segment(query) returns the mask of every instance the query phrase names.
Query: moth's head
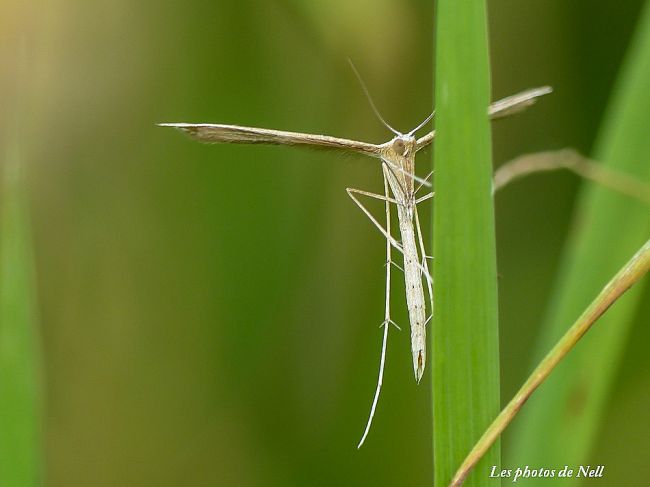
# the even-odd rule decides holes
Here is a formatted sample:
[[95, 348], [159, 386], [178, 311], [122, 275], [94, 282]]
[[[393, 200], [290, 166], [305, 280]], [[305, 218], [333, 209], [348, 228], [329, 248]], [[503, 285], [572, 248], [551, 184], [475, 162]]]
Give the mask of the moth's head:
[[387, 151], [397, 157], [408, 157], [415, 154], [417, 146], [416, 138], [410, 134], [402, 135], [404, 134], [399, 134], [392, 139], [387, 145]]

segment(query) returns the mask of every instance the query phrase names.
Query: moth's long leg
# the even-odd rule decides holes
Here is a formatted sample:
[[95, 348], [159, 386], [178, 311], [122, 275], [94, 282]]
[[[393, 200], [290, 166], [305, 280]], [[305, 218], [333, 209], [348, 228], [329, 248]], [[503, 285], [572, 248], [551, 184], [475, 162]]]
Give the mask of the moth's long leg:
[[415, 181], [419, 183], [423, 186], [430, 187], [433, 185], [424, 179], [404, 169], [398, 165], [386, 158], [382, 158], [383, 163], [387, 165], [394, 171], [396, 171], [407, 176]]
[[[390, 324], [393, 323], [390, 317], [390, 282], [391, 276], [392, 252], [391, 243], [387, 238], [386, 243], [387, 264], [386, 269], [385, 307], [385, 318], [382, 324], [384, 328], [382, 347], [379, 371], [377, 384], [368, 420], [363, 434], [357, 448], [362, 446], [369, 432], [373, 420], [383, 381], [383, 377], [387, 347], [388, 331]], [[390, 216], [390, 203], [388, 182], [384, 174], [385, 203], [386, 219], [386, 231], [390, 236], [390, 227], [391, 223]]]
[[[390, 243], [394, 247], [399, 251], [403, 253], [402, 247], [381, 225], [370, 212], [353, 194], [362, 194], [366, 193], [353, 188], [346, 188], [347, 193], [350, 197], [371, 221], [379, 230]], [[383, 200], [389, 203], [389, 198], [380, 195], [374, 194], [374, 198]]]
[[[386, 246], [386, 260], [387, 264], [386, 281], [386, 286], [385, 293], [386, 297], [385, 306], [385, 323], [391, 323], [390, 312], [390, 283], [392, 259], [392, 249], [389, 241], [387, 239]], [[388, 182], [385, 175], [383, 176], [384, 184], [384, 193], [386, 198], [385, 203], [386, 225], [386, 230], [389, 235], [391, 234], [391, 219], [389, 191]], [[382, 357], [382, 365], [383, 363], [383, 355]]]
[[432, 192], [416, 200], [415, 204], [417, 205], [435, 196], [435, 192]]
[[422, 257], [422, 266], [426, 274], [424, 275], [429, 277], [426, 280], [427, 284], [427, 288], [430, 300], [431, 312], [433, 314], [433, 303], [432, 280], [428, 268], [426, 251], [424, 245], [423, 237], [422, 233], [417, 209], [417, 204], [414, 208], [416, 230], [420, 249], [420, 253]]
[[[353, 194], [365, 194], [361, 190], [350, 188], [346, 188], [347, 193], [351, 198], [378, 229], [391, 244], [395, 248], [401, 253], [404, 253], [402, 246], [389, 234], [386, 231], [369, 211]], [[372, 194], [375, 199], [392, 202], [392, 199], [376, 194]], [[426, 272], [425, 277], [430, 280], [431, 279], [430, 275]], [[418, 262], [419, 267], [423, 270], [423, 266]], [[422, 198], [425, 199], [432, 196], [432, 194]]]
[[399, 204], [397, 200], [390, 198], [387, 194], [386, 196], [375, 193], [365, 191], [357, 189], [349, 188], [348, 187], [348, 191], [351, 191], [357, 194], [363, 195], [372, 198], [387, 202], [388, 203]]
[[[428, 184], [429, 182], [429, 188], [431, 185], [429, 180], [432, 175], [433, 175], [434, 171], [432, 170], [424, 179]], [[414, 192], [414, 194], [417, 194], [421, 189], [424, 185], [421, 182]]]

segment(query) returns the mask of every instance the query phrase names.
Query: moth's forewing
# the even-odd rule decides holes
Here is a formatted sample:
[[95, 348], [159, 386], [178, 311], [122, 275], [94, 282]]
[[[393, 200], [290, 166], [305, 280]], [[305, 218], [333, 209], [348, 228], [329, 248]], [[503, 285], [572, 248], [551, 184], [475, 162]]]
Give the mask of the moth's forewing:
[[272, 144], [277, 145], [302, 145], [317, 148], [352, 151], [375, 157], [379, 156], [380, 146], [373, 144], [329, 136], [258, 128], [233, 125], [215, 124], [167, 123], [158, 125], [177, 128], [198, 141], [210, 143]]

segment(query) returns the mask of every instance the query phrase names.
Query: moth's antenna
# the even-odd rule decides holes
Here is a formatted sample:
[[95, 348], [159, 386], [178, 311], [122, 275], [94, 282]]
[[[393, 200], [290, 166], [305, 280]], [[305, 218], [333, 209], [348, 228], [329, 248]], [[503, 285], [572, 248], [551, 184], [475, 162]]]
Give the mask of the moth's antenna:
[[433, 117], [435, 113], [435, 109], [428, 117], [415, 128], [408, 133], [407, 135], [411, 136], [416, 133], [416, 132], [427, 124]]
[[359, 82], [370, 104], [372, 109], [377, 117], [383, 125], [397, 136], [403, 135], [388, 124], [382, 116], [378, 110], [364, 82], [356, 68], [353, 63], [351, 59], [348, 59], [349, 63]]

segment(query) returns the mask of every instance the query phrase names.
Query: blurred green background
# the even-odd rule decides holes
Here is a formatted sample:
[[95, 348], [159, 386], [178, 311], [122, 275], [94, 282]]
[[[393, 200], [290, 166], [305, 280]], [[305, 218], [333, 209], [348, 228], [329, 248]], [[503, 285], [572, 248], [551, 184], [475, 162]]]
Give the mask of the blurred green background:
[[[366, 420], [376, 380], [383, 316], [384, 242], [345, 193], [346, 186], [381, 192], [380, 170], [375, 160], [277, 147], [199, 145], [155, 122], [220, 122], [327, 134], [380, 143], [391, 137], [375, 119], [345, 59], [353, 58], [388, 122], [407, 131], [427, 116], [432, 106], [433, 4], [415, 0], [182, 2], [92, 2], [56, 0], [40, 5], [8, 0], [0, 5], [2, 141], [17, 123], [30, 203], [40, 346], [43, 354], [45, 482], [46, 486], [95, 486], [428, 485], [432, 467], [429, 379], [417, 387], [412, 376], [408, 332], [392, 333], [383, 392], [370, 438], [359, 452], [355, 448]], [[494, 100], [533, 86], [551, 84], [556, 91], [528, 112], [494, 125], [494, 158], [498, 165], [521, 153], [570, 147], [589, 154], [643, 1], [489, 1]], [[506, 402], [529, 374], [531, 357], [567, 235], [578, 181], [573, 175], [556, 173], [525, 179], [497, 196], [497, 221], [502, 367], [502, 400]], [[649, 389], [648, 327], [650, 312], [647, 298], [633, 332], [590, 462], [608, 466], [600, 485], [641, 485], [650, 474], [647, 456]], [[392, 292], [395, 321], [408, 324], [399, 281]], [[428, 173], [429, 154], [420, 158], [420, 173]], [[505, 434], [503, 463], [507, 464], [509, 434]]]

